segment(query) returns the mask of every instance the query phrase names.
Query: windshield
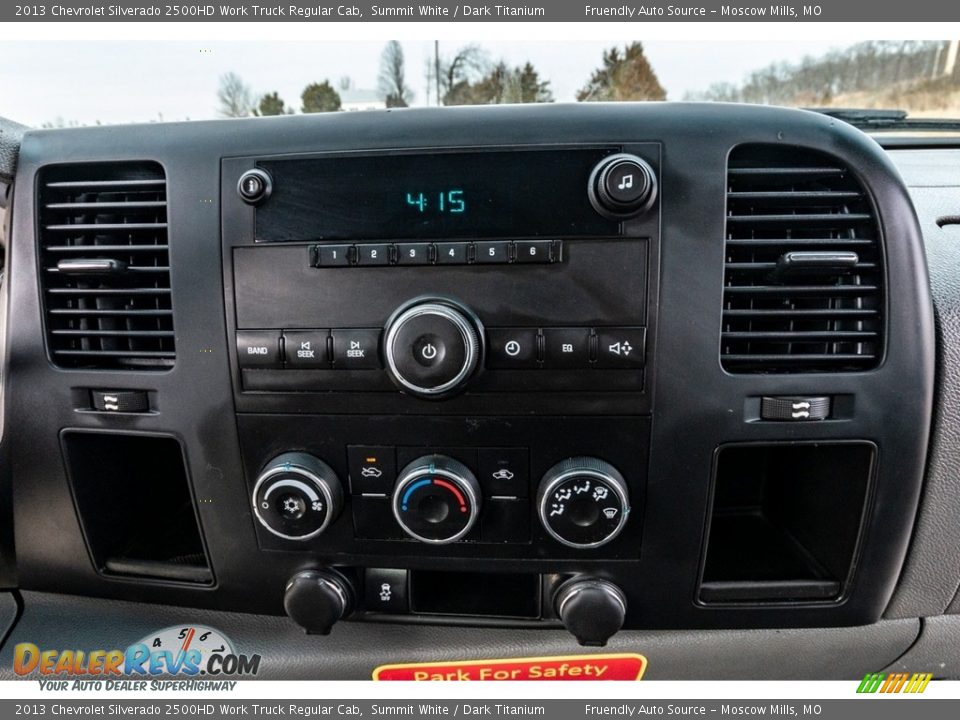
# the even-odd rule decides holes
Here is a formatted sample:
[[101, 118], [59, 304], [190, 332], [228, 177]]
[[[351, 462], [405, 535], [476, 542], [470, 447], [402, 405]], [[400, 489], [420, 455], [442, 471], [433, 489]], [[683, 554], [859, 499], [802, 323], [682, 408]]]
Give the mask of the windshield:
[[[362, 110], [388, 107], [547, 102], [702, 100], [770, 104], [810, 108], [900, 109], [899, 117], [960, 119], [960, 67], [957, 41], [867, 41], [848, 46], [816, 41], [794, 42], [492, 42], [414, 41], [317, 43], [297, 42], [199, 42], [5, 43], [0, 75], [3, 114], [36, 127], [66, 127], [105, 124]], [[69, 58], [70, 73], [63, 72], [64, 61]]]

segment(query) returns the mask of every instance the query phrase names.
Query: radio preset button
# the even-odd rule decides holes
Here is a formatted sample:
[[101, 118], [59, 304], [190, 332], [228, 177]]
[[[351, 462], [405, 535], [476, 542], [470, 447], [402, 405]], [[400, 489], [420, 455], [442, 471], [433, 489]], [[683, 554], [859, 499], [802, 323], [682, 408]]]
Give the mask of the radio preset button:
[[492, 328], [487, 331], [488, 341], [488, 367], [499, 369], [523, 369], [536, 368], [538, 361], [538, 330], [534, 328]]
[[351, 245], [319, 245], [315, 247], [315, 265], [318, 267], [345, 267], [351, 265]]
[[431, 263], [430, 243], [403, 243], [396, 245], [397, 257], [397, 265], [427, 265]]
[[510, 258], [510, 243], [506, 241], [487, 241], [474, 243], [475, 253], [475, 262], [479, 264], [505, 264], [509, 262]]
[[642, 327], [609, 327], [605, 328], [596, 328], [597, 340], [597, 350], [596, 367], [614, 369], [638, 369], [644, 367], [645, 357], [645, 345], [646, 329]]
[[241, 368], [282, 368], [282, 360], [280, 350], [280, 331], [238, 331], [236, 337], [237, 341], [238, 363]]
[[467, 264], [469, 243], [448, 242], [450, 243], [435, 243], [437, 265], [452, 264]]
[[515, 254], [517, 263], [548, 263], [552, 262], [552, 250], [553, 242], [549, 240], [533, 240], [529, 241], [517, 241], [515, 244]]
[[553, 369], [569, 369], [588, 368], [589, 362], [590, 329], [585, 328], [545, 328], [543, 332], [544, 342], [544, 359], [545, 367]]
[[333, 361], [335, 369], [363, 370], [380, 368], [379, 347], [380, 329], [337, 329], [330, 331], [333, 339]]
[[356, 261], [359, 266], [384, 266], [390, 264], [390, 245], [386, 244], [366, 244], [356, 246]]
[[327, 348], [328, 330], [286, 330], [283, 332], [286, 364], [289, 368], [298, 369], [328, 369], [330, 365], [327, 355]]

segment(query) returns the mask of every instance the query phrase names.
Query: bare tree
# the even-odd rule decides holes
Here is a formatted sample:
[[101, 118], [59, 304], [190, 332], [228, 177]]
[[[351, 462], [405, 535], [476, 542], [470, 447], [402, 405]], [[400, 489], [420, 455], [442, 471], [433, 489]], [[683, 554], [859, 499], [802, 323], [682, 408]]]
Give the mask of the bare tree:
[[381, 55], [380, 68], [378, 79], [378, 90], [388, 108], [397, 107], [407, 107], [414, 96], [410, 87], [406, 84], [405, 75], [405, 59], [401, 44], [395, 40], [390, 40], [384, 48]]
[[221, 76], [217, 96], [220, 104], [218, 114], [223, 117], [234, 118], [251, 116], [256, 106], [256, 100], [249, 86], [245, 84], [240, 76], [232, 72]]
[[463, 88], [485, 73], [489, 65], [486, 52], [478, 45], [471, 44], [461, 48], [451, 57], [441, 59], [439, 63], [437, 80], [442, 96], [443, 105], [456, 104], [456, 99], [462, 95]]

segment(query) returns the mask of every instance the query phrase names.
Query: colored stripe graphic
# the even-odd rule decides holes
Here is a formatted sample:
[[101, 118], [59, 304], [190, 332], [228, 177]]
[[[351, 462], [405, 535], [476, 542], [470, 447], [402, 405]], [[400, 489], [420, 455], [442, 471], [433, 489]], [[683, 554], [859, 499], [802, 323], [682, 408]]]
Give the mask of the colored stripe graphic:
[[866, 673], [856, 691], [857, 693], [866, 694], [876, 693], [887, 694], [905, 693], [916, 694], [923, 693], [932, 678], [932, 673], [893, 673], [889, 674], [879, 673]]

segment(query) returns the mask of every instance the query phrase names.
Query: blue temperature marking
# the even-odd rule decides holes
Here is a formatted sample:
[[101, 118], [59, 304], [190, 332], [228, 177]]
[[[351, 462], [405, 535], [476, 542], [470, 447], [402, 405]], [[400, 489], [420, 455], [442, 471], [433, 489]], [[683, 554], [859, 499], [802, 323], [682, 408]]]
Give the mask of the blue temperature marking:
[[423, 479], [408, 487], [401, 501], [402, 509], [405, 512], [408, 508], [407, 503], [410, 496], [417, 489], [426, 485], [430, 485], [432, 481], [429, 479]]

